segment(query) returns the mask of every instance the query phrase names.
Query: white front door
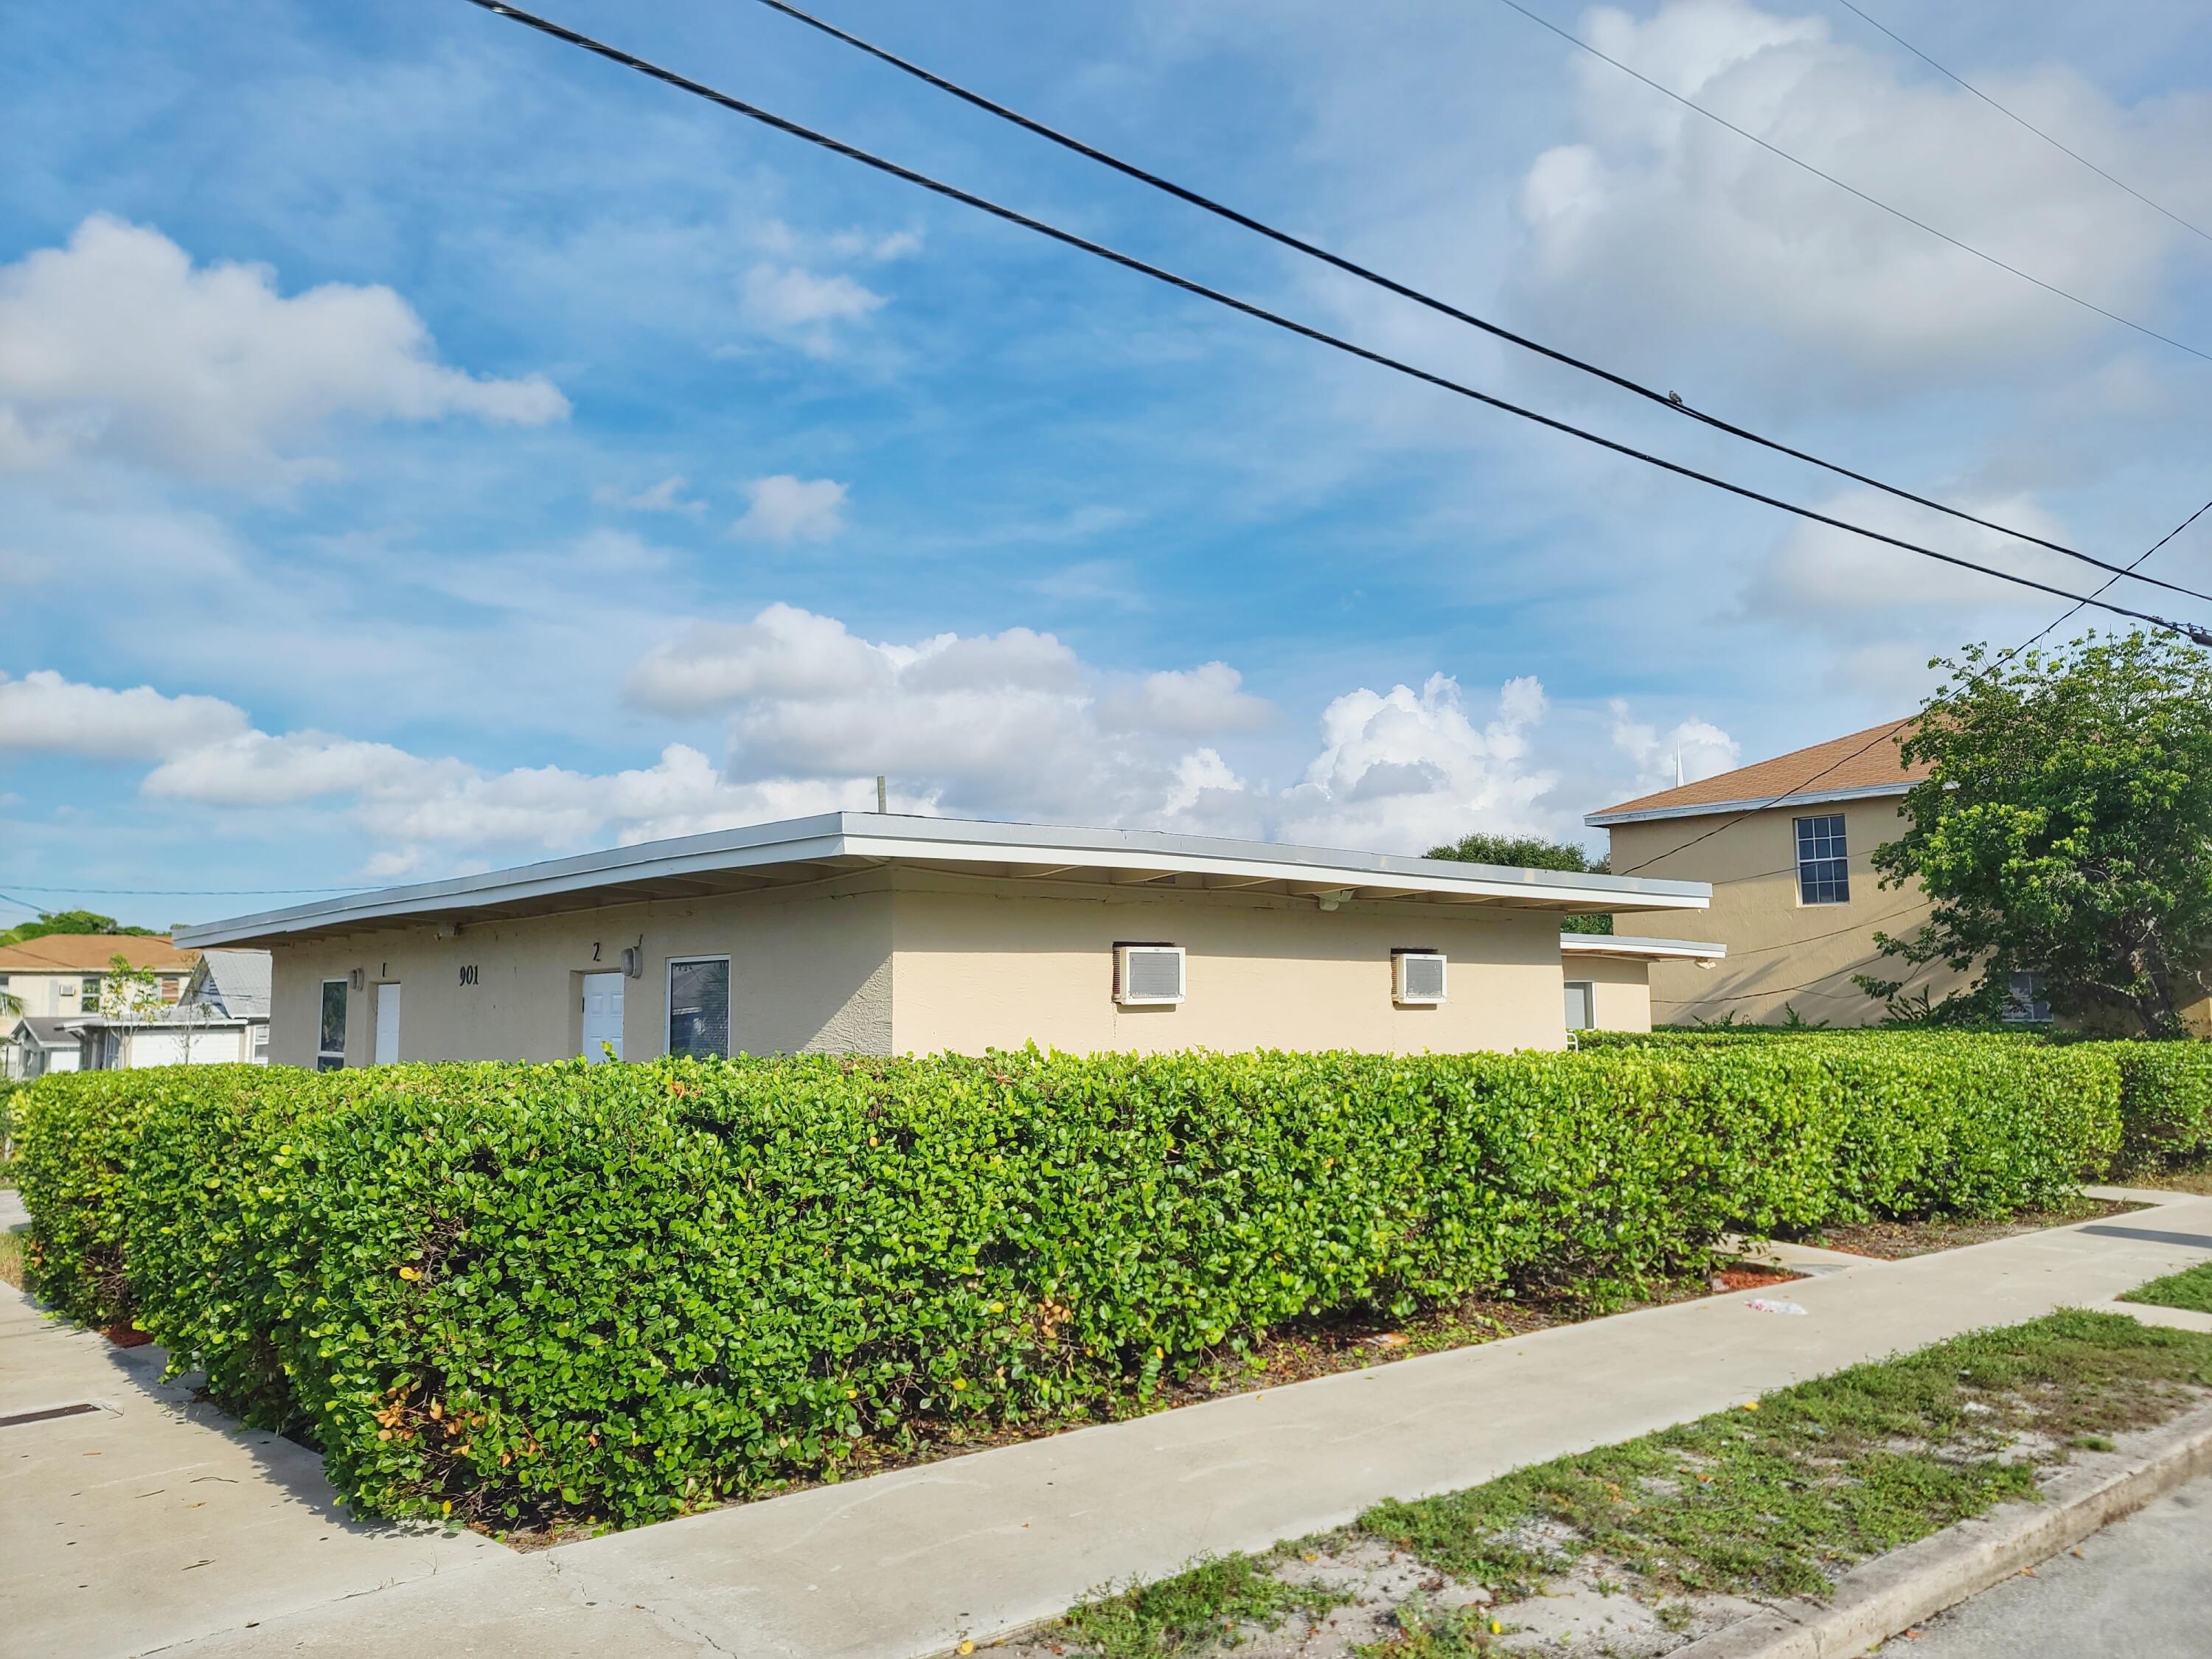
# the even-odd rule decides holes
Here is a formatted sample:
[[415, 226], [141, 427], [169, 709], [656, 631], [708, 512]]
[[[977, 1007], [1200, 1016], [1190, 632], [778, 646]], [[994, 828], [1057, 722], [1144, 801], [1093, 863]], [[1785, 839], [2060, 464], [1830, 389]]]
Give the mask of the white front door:
[[614, 1060], [623, 1059], [623, 975], [618, 972], [602, 972], [582, 975], [582, 1014], [580, 1052], [590, 1063], [598, 1063], [607, 1057], [605, 1048], [611, 1048]]
[[402, 1000], [402, 985], [395, 982], [380, 984], [376, 988], [374, 1063], [380, 1065], [396, 1063], [399, 1057], [399, 1035]]

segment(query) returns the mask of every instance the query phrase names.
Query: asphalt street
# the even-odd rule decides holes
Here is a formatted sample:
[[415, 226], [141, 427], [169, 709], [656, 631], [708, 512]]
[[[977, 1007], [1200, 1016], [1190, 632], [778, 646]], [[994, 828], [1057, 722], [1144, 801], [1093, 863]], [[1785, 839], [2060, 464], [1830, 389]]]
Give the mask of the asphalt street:
[[2094, 1655], [2135, 1659], [2212, 1659], [2212, 1475], [2176, 1491], [2085, 1540], [2077, 1552], [2063, 1553], [1923, 1624], [1916, 1637], [1894, 1637], [1878, 1650], [1884, 1659], [2082, 1659]]

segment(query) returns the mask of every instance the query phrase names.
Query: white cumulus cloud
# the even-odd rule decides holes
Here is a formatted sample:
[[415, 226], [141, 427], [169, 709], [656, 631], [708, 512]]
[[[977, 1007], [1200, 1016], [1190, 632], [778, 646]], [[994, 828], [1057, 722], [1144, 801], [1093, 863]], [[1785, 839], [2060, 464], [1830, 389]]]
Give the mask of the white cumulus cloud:
[[56, 753], [106, 759], [159, 759], [231, 738], [246, 727], [245, 712], [227, 702], [202, 695], [167, 696], [147, 685], [118, 690], [73, 682], [52, 671], [33, 671], [16, 679], [0, 672], [0, 752]]
[[1632, 720], [1626, 702], [1617, 699], [1611, 704], [1613, 746], [1633, 767], [1636, 784], [1650, 791], [1699, 781], [1734, 769], [1740, 763], [1741, 744], [1725, 731], [1707, 720], [1693, 717], [1680, 721], [1663, 732], [1652, 724]]
[[838, 325], [864, 320], [887, 302], [885, 298], [843, 273], [818, 274], [800, 266], [763, 264], [752, 267], [743, 280], [742, 308], [745, 321], [756, 331], [818, 358], [834, 356], [838, 343]]
[[848, 486], [830, 478], [805, 480], [787, 473], [755, 479], [745, 487], [749, 502], [746, 512], [731, 526], [733, 534], [787, 546], [800, 542], [823, 544], [843, 532]]
[[265, 483], [301, 465], [296, 450], [330, 422], [343, 417], [424, 421], [459, 415], [496, 422], [537, 424], [563, 418], [569, 405], [547, 380], [479, 378], [441, 363], [422, 319], [390, 288], [330, 283], [285, 296], [267, 266], [226, 262], [200, 266], [160, 231], [99, 215], [83, 221], [64, 247], [36, 250], [0, 270], [0, 465], [32, 468], [94, 450], [204, 478]]
[[[1519, 203], [1534, 254], [1519, 284], [1530, 307], [1582, 334], [1611, 329], [1622, 349], [1657, 331], [1750, 345], [1744, 369], [1798, 380], [1809, 365], [1859, 384], [1948, 379], [1963, 368], [2018, 363], [2063, 349], [2111, 325], [1769, 154], [1585, 54], [1572, 55], [1583, 137], [1541, 154], [1524, 179]], [[2048, 147], [2028, 141], [1965, 89], [1909, 70], [1904, 59], [1835, 40], [1825, 17], [1781, 15], [1741, 0], [1672, 0], [1646, 19], [1604, 5], [1584, 15], [1583, 35], [1603, 52], [1805, 161], [2006, 262], [2123, 314], [2152, 308], [2180, 232], [2172, 223]], [[2212, 142], [2212, 106], [2182, 100], [2124, 110], [2069, 70], [1983, 72], [1992, 94], [2148, 190], [2183, 204], [2206, 199], [2186, 161]], [[1750, 344], [1763, 332], [1808, 349], [1778, 355]]]

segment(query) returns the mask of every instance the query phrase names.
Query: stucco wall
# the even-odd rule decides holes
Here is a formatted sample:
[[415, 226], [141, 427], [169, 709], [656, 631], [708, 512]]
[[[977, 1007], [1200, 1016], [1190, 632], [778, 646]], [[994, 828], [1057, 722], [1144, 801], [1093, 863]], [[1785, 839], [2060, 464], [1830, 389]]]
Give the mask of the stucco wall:
[[[1563, 1048], [1565, 1040], [1557, 915], [1501, 908], [1449, 910], [1354, 903], [1322, 914], [1313, 901], [1182, 890], [1168, 896], [1138, 889], [1078, 889], [902, 874], [894, 915], [893, 1038], [897, 1052], [976, 1051], [1033, 1042], [1073, 1051], [1344, 1048], [1372, 1053]], [[1176, 943], [1187, 950], [1186, 1001], [1170, 1008], [1121, 1008], [1112, 1000], [1112, 946], [1118, 941]], [[1436, 948], [1449, 955], [1448, 1001], [1440, 1007], [1399, 1007], [1392, 1002], [1392, 948]]]
[[[1752, 814], [1703, 840], [1722, 820], [1708, 815], [1617, 826], [1610, 830], [1613, 869], [1646, 877], [1710, 881], [1713, 887], [1711, 908], [1697, 920], [1695, 936], [1725, 943], [1729, 957], [1706, 971], [1688, 962], [1656, 962], [1650, 968], [1653, 1018], [1662, 1024], [1717, 1019], [1733, 1012], [1738, 1020], [1778, 1024], [1789, 1005], [1806, 1018], [1841, 1026], [1873, 1024], [1884, 1010], [1851, 982], [1860, 972], [1905, 981], [1909, 994], [1926, 987], [1938, 1000], [1962, 981], [1939, 964], [1917, 969], [1879, 954], [1872, 939], [1876, 930], [1903, 935], [1923, 921], [1928, 907], [1917, 887], [1881, 889], [1870, 861], [1876, 846], [1898, 837], [1903, 828], [1894, 797], [1783, 808]], [[1845, 903], [1802, 905], [1796, 878], [1795, 818], [1838, 811], [1844, 815], [1851, 896]], [[1649, 918], [1616, 917], [1621, 932], [1648, 931]]]
[[[314, 1065], [320, 983], [361, 969], [367, 984], [349, 996], [347, 1064], [367, 1065], [374, 1057], [376, 988], [383, 981], [401, 984], [400, 1059], [557, 1059], [580, 1051], [580, 975], [618, 969], [624, 947], [641, 947], [644, 972], [623, 984], [623, 1054], [639, 1060], [665, 1053], [667, 964], [672, 957], [730, 956], [732, 1046], [752, 1054], [811, 1050], [890, 1053], [890, 895], [878, 876], [794, 890], [632, 904], [468, 927], [450, 939], [427, 926], [360, 933], [338, 940], [273, 945], [271, 1059], [278, 1064]], [[476, 969], [476, 983], [460, 982], [464, 965]]]
[[1649, 970], [1652, 964], [1644, 961], [1577, 955], [1563, 958], [1563, 979], [1567, 981], [1588, 981], [1592, 987], [1594, 1028], [1605, 1030], [1649, 1031], [1651, 1026], [1651, 1001], [1649, 986]]

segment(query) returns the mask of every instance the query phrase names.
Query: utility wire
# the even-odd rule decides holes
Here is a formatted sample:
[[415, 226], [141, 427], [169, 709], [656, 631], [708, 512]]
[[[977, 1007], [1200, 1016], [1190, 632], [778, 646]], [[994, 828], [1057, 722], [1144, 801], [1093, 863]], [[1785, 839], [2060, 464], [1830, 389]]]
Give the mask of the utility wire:
[[[1737, 813], [1688, 842], [1616, 873], [1630, 876], [1713, 838], [1746, 818], [1791, 800], [1823, 779], [1898, 733], [1911, 720], [1911, 716], [1881, 729], [1872, 739], [1829, 764], [1789, 791]], [[2073, 617], [2120, 579], [2115, 575], [2094, 594], [2079, 601], [2029, 639], [2000, 654], [1999, 663], [2021, 655]], [[2210, 500], [2138, 556], [2129, 568], [2140, 565], [2212, 509]]]
[[2092, 598], [1881, 532], [1717, 477], [1504, 399], [1256, 305], [864, 150], [525, 10], [495, 0], [466, 0], [478, 7], [865, 166], [1299, 337], [1668, 472], [1851, 534], [2031, 589], [2097, 607], [2212, 646], [2212, 630]]
[[[1675, 393], [1657, 389], [1531, 338], [1412, 287], [1044, 124], [782, 0], [759, 0], [761, 3], [948, 94], [1087, 159], [1414, 303], [1737, 437], [1920, 506], [2110, 571], [2124, 567], [2058, 543], [1979, 517], [1747, 429], [1686, 404]], [[2136, 579], [2196, 599], [2212, 599], [2211, 595], [2157, 577]]]
[[1838, 3], [1884, 35], [2004, 116], [2102, 178], [2200, 238], [2212, 241], [2212, 234], [2140, 191], [1996, 100], [1910, 42], [1850, 0], [1837, 0]]
[[1634, 69], [1516, 0], [1497, 0], [1502, 5], [1698, 114], [1870, 205], [2025, 282], [2142, 335], [2207, 362], [2212, 362], [2212, 354], [2139, 323], [2061, 288], [1897, 208], [1796, 155]]
[[350, 893], [368, 890], [360, 885], [335, 887], [307, 887], [270, 889], [207, 890], [117, 889], [82, 886], [45, 886], [13, 884], [21, 892], [65, 895], [153, 896], [253, 896]]

